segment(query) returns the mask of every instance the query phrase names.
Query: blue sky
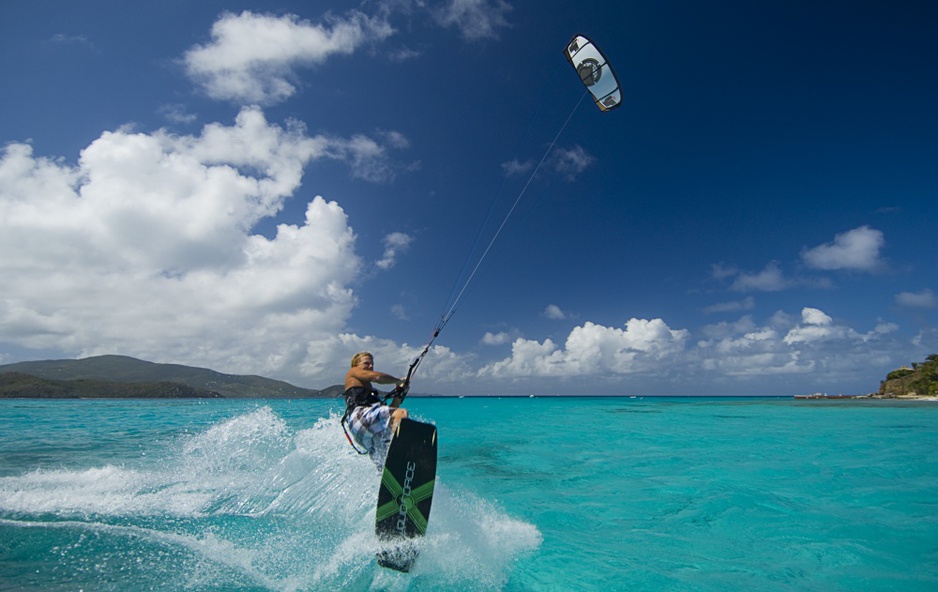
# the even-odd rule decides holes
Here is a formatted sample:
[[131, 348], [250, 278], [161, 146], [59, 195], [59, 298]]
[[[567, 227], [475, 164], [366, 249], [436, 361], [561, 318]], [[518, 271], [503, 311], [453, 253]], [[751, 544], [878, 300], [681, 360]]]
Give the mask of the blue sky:
[[[870, 392], [888, 371], [938, 351], [938, 107], [938, 6], [931, 2], [599, 2], [465, 0], [342, 2], [127, 2], [10, 0], [0, 5], [0, 144], [0, 363], [112, 353], [282, 379], [318, 389], [341, 381], [352, 353], [371, 349], [381, 369], [401, 376], [463, 286], [467, 288], [415, 379], [414, 391], [453, 394], [775, 395]], [[610, 59], [623, 87], [623, 107], [604, 114], [592, 105], [561, 51], [574, 33], [590, 36]]]

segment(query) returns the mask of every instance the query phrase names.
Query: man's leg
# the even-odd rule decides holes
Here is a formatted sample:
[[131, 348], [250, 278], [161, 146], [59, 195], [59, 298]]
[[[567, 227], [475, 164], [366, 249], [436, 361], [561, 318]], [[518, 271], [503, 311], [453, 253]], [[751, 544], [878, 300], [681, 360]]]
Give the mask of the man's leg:
[[402, 408], [397, 408], [392, 412], [391, 416], [390, 427], [393, 433], [396, 431], [401, 419], [408, 417], [408, 413], [406, 409]]

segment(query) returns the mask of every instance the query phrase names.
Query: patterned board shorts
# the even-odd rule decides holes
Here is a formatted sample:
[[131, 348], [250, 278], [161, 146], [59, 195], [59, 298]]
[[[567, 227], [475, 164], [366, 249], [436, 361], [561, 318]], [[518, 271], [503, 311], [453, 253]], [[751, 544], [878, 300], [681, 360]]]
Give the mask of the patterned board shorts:
[[392, 408], [380, 403], [375, 403], [369, 407], [361, 406], [354, 408], [348, 419], [349, 430], [354, 438], [361, 446], [372, 454], [381, 449], [386, 448], [387, 442], [390, 438], [389, 424]]

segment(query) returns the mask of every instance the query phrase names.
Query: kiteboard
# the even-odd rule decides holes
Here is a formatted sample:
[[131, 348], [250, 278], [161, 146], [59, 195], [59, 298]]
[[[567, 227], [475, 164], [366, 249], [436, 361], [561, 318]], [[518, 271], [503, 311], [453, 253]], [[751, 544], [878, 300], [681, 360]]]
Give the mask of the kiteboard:
[[437, 460], [437, 431], [433, 425], [404, 418], [400, 422], [389, 448], [382, 475], [377, 504], [376, 519], [376, 534], [380, 542], [377, 560], [380, 566], [408, 573], [419, 555], [419, 538], [425, 535], [432, 502]]

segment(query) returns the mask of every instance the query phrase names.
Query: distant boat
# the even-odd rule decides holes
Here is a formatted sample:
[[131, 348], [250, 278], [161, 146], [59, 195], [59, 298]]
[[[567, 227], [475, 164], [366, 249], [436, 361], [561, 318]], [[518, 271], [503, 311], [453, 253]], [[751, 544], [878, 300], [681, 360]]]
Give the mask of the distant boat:
[[870, 397], [867, 395], [846, 395], [842, 394], [834, 395], [829, 395], [825, 393], [815, 393], [808, 395], [795, 395], [794, 398], [797, 399], [847, 399], [866, 398]]

